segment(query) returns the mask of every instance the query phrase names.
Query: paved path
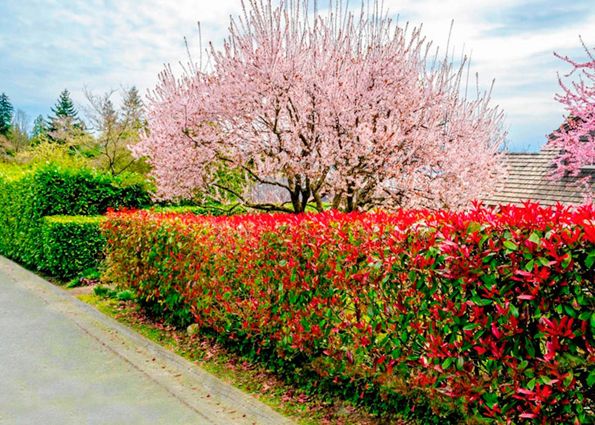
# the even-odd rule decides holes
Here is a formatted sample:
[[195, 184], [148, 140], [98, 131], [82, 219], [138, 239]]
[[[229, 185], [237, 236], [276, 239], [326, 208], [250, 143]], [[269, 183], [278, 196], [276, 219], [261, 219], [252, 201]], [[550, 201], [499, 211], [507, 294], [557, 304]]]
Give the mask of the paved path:
[[290, 422], [253, 398], [226, 384], [187, 361], [163, 349], [74, 298], [65, 292], [0, 256], [0, 424], [46, 425], [89, 424], [167, 424], [285, 424]]

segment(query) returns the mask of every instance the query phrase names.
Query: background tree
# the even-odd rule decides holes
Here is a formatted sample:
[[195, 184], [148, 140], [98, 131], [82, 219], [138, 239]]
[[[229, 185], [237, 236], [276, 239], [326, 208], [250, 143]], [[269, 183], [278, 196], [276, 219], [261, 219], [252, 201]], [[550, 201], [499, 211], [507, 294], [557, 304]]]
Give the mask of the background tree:
[[[318, 14], [306, 0], [282, 1], [276, 6], [270, 1], [247, 0], [242, 18], [232, 19], [229, 34], [223, 49], [209, 48], [209, 72], [192, 63], [178, 80], [168, 66], [162, 73], [148, 105], [149, 132], [134, 149], [135, 155], [146, 155], [151, 163], [161, 199], [180, 197], [215, 188], [232, 194], [252, 208], [301, 212], [312, 202], [321, 210], [326, 198], [335, 206], [348, 211], [378, 207], [460, 207], [490, 191], [502, 170], [498, 153], [505, 138], [500, 110], [490, 105], [489, 91], [467, 99], [462, 93], [461, 81], [465, 76], [465, 57], [456, 66], [446, 57], [430, 54], [431, 46], [417, 29], [395, 26], [377, 1], [362, 5], [361, 14], [349, 12], [345, 1], [337, 0], [325, 15]], [[217, 178], [221, 162], [233, 170], [241, 170], [252, 185], [239, 193]], [[285, 194], [281, 204], [255, 198], [256, 188]]]
[[143, 102], [136, 87], [132, 86], [129, 90], [124, 90], [122, 112], [124, 121], [128, 122], [131, 129], [135, 130], [136, 135], [138, 135], [146, 128], [145, 111], [145, 107]]
[[98, 148], [98, 165], [112, 174], [117, 175], [125, 171], [147, 172], [148, 168], [144, 161], [135, 159], [130, 152], [129, 146], [133, 145], [139, 141], [141, 132], [145, 129], [144, 112], [144, 106], [136, 88], [132, 87], [128, 90], [123, 90], [122, 96], [123, 100], [121, 109], [117, 112], [111, 99], [115, 92], [109, 92], [99, 96], [93, 94], [89, 91], [85, 92], [89, 105], [86, 115], [91, 126], [96, 133], [96, 140]]
[[0, 157], [4, 160], [12, 160], [14, 156], [28, 147], [30, 143], [28, 131], [29, 127], [29, 121], [25, 112], [21, 110], [17, 110], [13, 115], [13, 107], [4, 94], [0, 99], [0, 115], [4, 117], [0, 120], [10, 117], [10, 122], [8, 124], [4, 123], [2, 125], [6, 132], [0, 134]]
[[[560, 178], [567, 174], [574, 176], [579, 176], [583, 167], [595, 165], [595, 59], [594, 55], [581, 40], [588, 58], [587, 62], [577, 62], [565, 56], [555, 55], [572, 66], [572, 70], [566, 77], [578, 77], [568, 83], [564, 82], [559, 75], [558, 79], [563, 92], [555, 97], [565, 108], [567, 115], [566, 123], [553, 133], [553, 137], [550, 138], [549, 145], [560, 149], [561, 153], [556, 159], [554, 177]], [[580, 179], [582, 184], [590, 190], [591, 177], [587, 175]]]
[[78, 116], [78, 113], [70, 96], [69, 90], [65, 89], [60, 94], [55, 106], [51, 108], [53, 115], [48, 116], [48, 135], [51, 140], [58, 143], [72, 143], [73, 140], [78, 139], [84, 136], [84, 125]]
[[42, 115], [38, 115], [33, 122], [33, 126], [31, 134], [31, 144], [36, 145], [47, 139], [48, 126], [43, 116]]
[[49, 142], [65, 145], [69, 151], [85, 156], [92, 156], [94, 147], [94, 139], [92, 135], [88, 133], [82, 120], [79, 118], [78, 113], [70, 96], [69, 90], [65, 89], [61, 93], [55, 105], [51, 110], [53, 115], [48, 116], [48, 123], [47, 138]]
[[10, 131], [13, 119], [13, 115], [14, 109], [8, 97], [4, 92], [0, 96], [0, 135], [7, 137]]
[[17, 154], [25, 149], [30, 145], [29, 126], [30, 121], [25, 112], [18, 109], [13, 118], [9, 138], [11, 149], [13, 155]]
[[55, 106], [50, 109], [54, 115], [47, 118], [51, 124], [54, 120], [67, 117], [71, 119], [76, 122], [81, 120], [78, 119], [78, 113], [70, 96], [70, 92], [65, 88], [60, 94]]

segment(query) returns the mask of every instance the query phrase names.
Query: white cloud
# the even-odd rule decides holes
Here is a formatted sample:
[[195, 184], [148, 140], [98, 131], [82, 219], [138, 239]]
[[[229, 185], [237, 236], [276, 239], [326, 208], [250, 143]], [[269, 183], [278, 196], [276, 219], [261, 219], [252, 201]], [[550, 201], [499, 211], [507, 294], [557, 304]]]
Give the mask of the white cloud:
[[[395, 10], [401, 10], [403, 15], [413, 23], [423, 22], [424, 32], [433, 40], [442, 45], [447, 38], [451, 20], [455, 21], [450, 45], [464, 48], [472, 57], [472, 71], [479, 73], [481, 83], [486, 87], [494, 78], [496, 81], [493, 100], [504, 109], [511, 134], [511, 149], [536, 148], [546, 140], [544, 136], [559, 125], [563, 115], [563, 109], [553, 98], [558, 89], [556, 71], [567, 72], [567, 66], [553, 57], [553, 52], [585, 56], [580, 47], [579, 34], [587, 42], [595, 43], [595, 10], [585, 2], [581, 3], [588, 12], [582, 15], [579, 2], [564, 6], [582, 17], [574, 21], [549, 23], [542, 17], [543, 22], [532, 22], [529, 28], [523, 29], [523, 25], [539, 12], [546, 16], [557, 17], [561, 12], [556, 2], [511, 0], [495, 1], [488, 0], [402, 1], [390, 0], [386, 3]], [[507, 16], [506, 11], [515, 8], [519, 16]], [[515, 30], [506, 31], [509, 26]]]

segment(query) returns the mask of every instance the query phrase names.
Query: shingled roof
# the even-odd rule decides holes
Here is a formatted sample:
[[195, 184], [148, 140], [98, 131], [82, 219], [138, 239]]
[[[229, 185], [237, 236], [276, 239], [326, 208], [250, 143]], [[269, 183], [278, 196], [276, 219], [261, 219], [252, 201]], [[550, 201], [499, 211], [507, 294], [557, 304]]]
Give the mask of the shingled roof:
[[549, 175], [553, 168], [552, 160], [557, 156], [559, 151], [551, 148], [545, 148], [537, 153], [506, 153], [505, 158], [505, 165], [509, 174], [504, 182], [496, 187], [495, 192], [484, 201], [487, 205], [510, 204], [520, 204], [528, 200], [536, 201], [543, 205], [554, 205], [558, 203], [575, 205], [584, 203], [584, 189], [577, 184], [578, 180], [588, 175], [592, 176], [591, 181], [591, 192], [595, 194], [595, 167], [585, 167], [578, 177], [567, 176], [560, 180], [552, 180]]

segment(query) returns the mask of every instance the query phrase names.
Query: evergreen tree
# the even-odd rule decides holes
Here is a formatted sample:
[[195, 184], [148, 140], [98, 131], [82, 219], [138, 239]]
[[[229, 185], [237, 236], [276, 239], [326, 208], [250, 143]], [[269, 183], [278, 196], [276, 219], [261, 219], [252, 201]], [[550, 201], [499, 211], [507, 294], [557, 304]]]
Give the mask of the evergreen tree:
[[13, 115], [14, 109], [8, 97], [4, 92], [0, 96], [0, 135], [8, 136], [12, 125]]
[[50, 140], [60, 143], [65, 143], [67, 139], [71, 139], [85, 134], [85, 129], [84, 124], [78, 116], [78, 112], [75, 108], [69, 92], [66, 88], [61, 93], [55, 106], [51, 109], [53, 116], [48, 116], [48, 136]]
[[32, 138], [38, 138], [44, 136], [47, 132], [47, 124], [43, 116], [42, 115], [38, 115], [35, 119], [33, 123], [32, 136]]
[[33, 126], [31, 134], [31, 145], [37, 145], [44, 141], [48, 141], [48, 125], [46, 121], [42, 115], [38, 115], [33, 122]]
[[51, 110], [54, 114], [54, 117], [50, 117], [50, 122], [52, 119], [59, 118], [70, 117], [74, 119], [78, 119], [78, 113], [75, 108], [72, 100], [71, 100], [69, 91], [66, 89], [62, 91], [56, 104]]
[[122, 110], [124, 121], [127, 122], [130, 127], [136, 130], [139, 130], [144, 127], [145, 123], [144, 118], [144, 105], [137, 88], [134, 86], [125, 92], [124, 95]]
[[78, 113], [70, 96], [70, 92], [66, 89], [61, 92], [61, 93], [55, 106], [51, 109], [53, 116], [48, 116], [49, 128], [50, 131], [56, 131], [59, 126], [57, 123], [61, 122], [63, 126], [65, 122], [79, 129], [83, 128], [82, 122], [78, 116]]

